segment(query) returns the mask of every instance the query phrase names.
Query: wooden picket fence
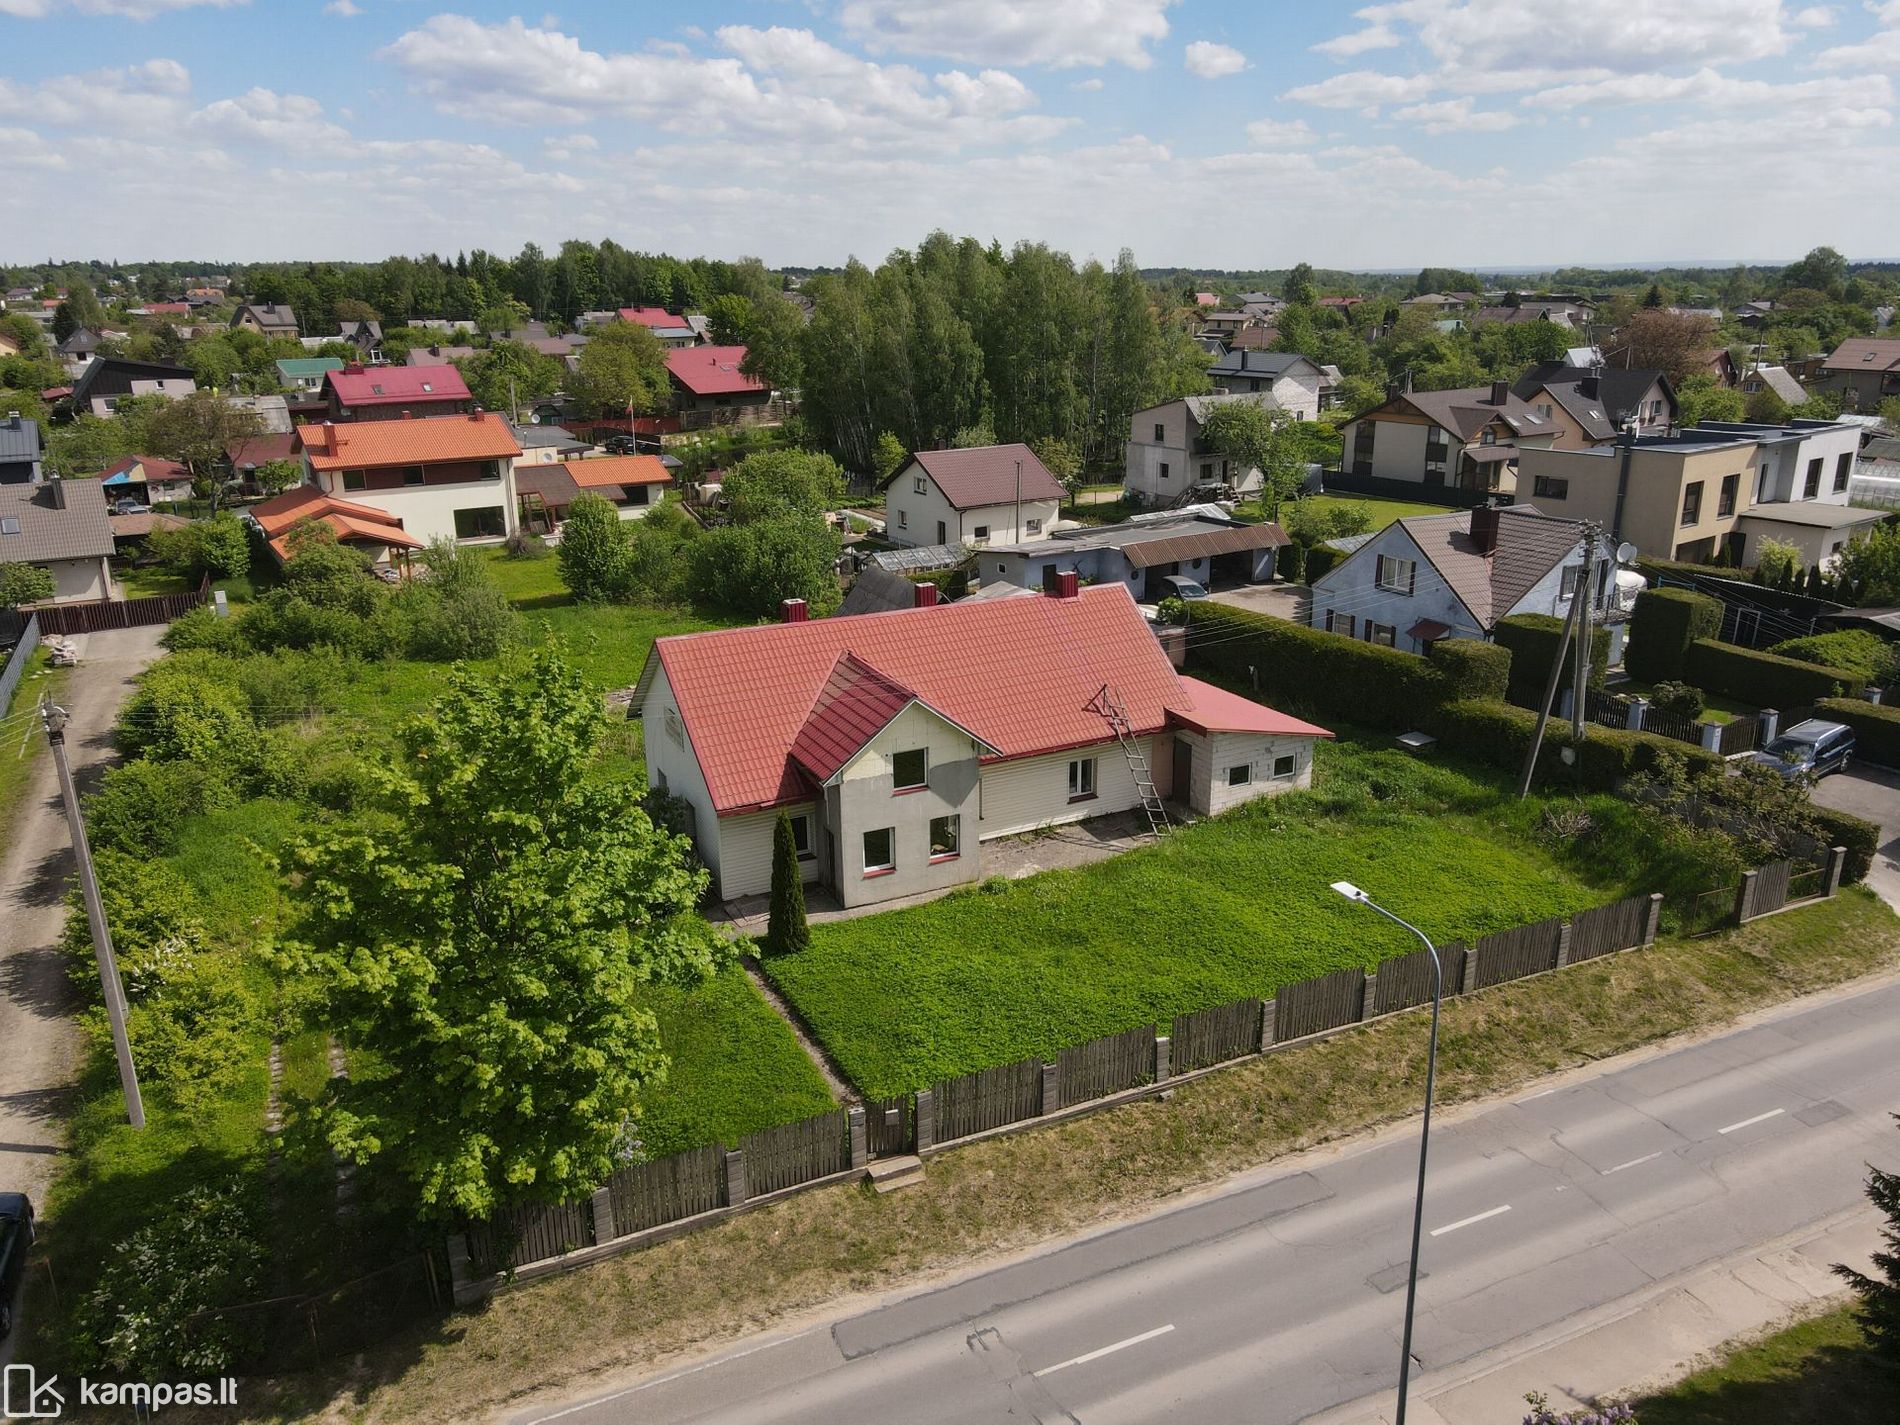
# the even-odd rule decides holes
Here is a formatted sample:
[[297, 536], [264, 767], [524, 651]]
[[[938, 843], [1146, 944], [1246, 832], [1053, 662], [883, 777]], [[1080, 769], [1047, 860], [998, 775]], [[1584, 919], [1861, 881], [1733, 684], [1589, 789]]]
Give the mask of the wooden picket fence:
[[1261, 1047], [1263, 1001], [1258, 998], [1247, 998], [1229, 1004], [1175, 1017], [1171, 1027], [1171, 1071], [1175, 1073], [1189, 1072], [1258, 1052]]
[[608, 1183], [615, 1234], [622, 1236], [726, 1206], [723, 1153], [716, 1145], [709, 1145], [619, 1170]]
[[756, 1131], [740, 1140], [739, 1149], [745, 1156], [747, 1195], [752, 1198], [845, 1170], [851, 1165], [847, 1114], [840, 1110]]
[[1042, 1114], [1042, 1060], [1028, 1059], [1011, 1064], [998, 1066], [936, 1084], [932, 1090], [935, 1112], [934, 1143], [945, 1143]]
[[1472, 978], [1474, 988], [1483, 988], [1555, 968], [1565, 925], [1564, 918], [1558, 917], [1482, 937], [1471, 949], [1476, 962]]
[[1156, 1042], [1153, 1026], [1143, 1026], [1060, 1051], [1057, 1058], [1059, 1106], [1064, 1108], [1138, 1087], [1153, 1080], [1156, 1066]]
[[1573, 916], [1567, 963], [1574, 963], [1640, 945], [1645, 935], [1650, 903], [1649, 896], [1637, 896], [1605, 906], [1579, 911]]
[[1365, 975], [1361, 970], [1349, 969], [1311, 978], [1282, 988], [1276, 996], [1275, 1042], [1283, 1042], [1317, 1033], [1358, 1021], [1363, 1007]]
[[[1433, 998], [1434, 974], [1431, 955], [1421, 949], [1410, 954], [1380, 962], [1376, 971], [1373, 1013], [1383, 1015], [1428, 1002]], [[1454, 942], [1437, 948], [1442, 968], [1444, 994], [1458, 994], [1463, 982], [1467, 949], [1462, 943]]]
[[130, 599], [48, 605], [38, 609], [42, 636], [90, 633], [112, 629], [170, 623], [204, 604], [208, 598], [210, 585], [207, 577], [195, 592]]
[[487, 1222], [471, 1224], [465, 1229], [469, 1258], [477, 1271], [488, 1274], [563, 1255], [595, 1244], [594, 1218], [587, 1202], [525, 1206], [506, 1212]]

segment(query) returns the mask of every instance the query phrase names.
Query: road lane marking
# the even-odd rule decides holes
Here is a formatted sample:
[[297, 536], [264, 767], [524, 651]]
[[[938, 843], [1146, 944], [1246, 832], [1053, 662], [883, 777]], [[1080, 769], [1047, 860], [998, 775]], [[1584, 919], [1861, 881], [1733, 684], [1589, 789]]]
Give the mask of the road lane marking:
[[1601, 1175], [1607, 1176], [1654, 1160], [1664, 1156], [1660, 1150], [1641, 1157], [1624, 1162], [1606, 1170], [1602, 1170]]
[[1032, 1373], [1036, 1377], [1043, 1377], [1077, 1365], [1085, 1364], [1122, 1350], [1172, 1332], [1175, 1326], [1170, 1323], [1115, 1343], [1111, 1344]]
[[539, 1425], [590, 1410], [622, 1398], [721, 1366], [803, 1338], [826, 1328], [814, 1327], [791, 1336], [753, 1346], [661, 1377], [532, 1419], [526, 1425]]
[[1783, 1114], [1786, 1110], [1778, 1108], [1719, 1129], [1719, 1135], [1726, 1135], [1768, 1120]]
[[1557, 1093], [1560, 1089], [1555, 1087], [1530, 1095], [1518, 1101], [1520, 1104], [1528, 1102]]
[[1506, 1204], [1495, 1208], [1432, 1230], [1430, 1234], [1434, 1238], [1500, 1215], [1512, 1210], [1510, 1205]]

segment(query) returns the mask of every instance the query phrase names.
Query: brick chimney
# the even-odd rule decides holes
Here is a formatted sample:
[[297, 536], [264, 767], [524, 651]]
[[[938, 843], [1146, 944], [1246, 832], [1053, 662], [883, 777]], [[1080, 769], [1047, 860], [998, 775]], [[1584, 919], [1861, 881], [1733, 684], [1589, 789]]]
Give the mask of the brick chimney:
[[788, 624], [801, 624], [808, 621], [808, 605], [806, 600], [798, 598], [789, 598], [781, 601], [781, 622]]
[[1580, 379], [1579, 384], [1579, 393], [1586, 398], [1594, 400], [1599, 398], [1600, 380], [1595, 374]]
[[1073, 599], [1077, 597], [1079, 586], [1077, 573], [1073, 570], [1060, 570], [1055, 573], [1054, 587], [1049, 596], [1059, 599]]
[[1483, 505], [1471, 509], [1470, 536], [1476, 549], [1482, 553], [1489, 553], [1495, 550], [1498, 541], [1499, 515], [1497, 508], [1491, 505]]
[[349, 361], [343, 368], [343, 374], [354, 375], [360, 375], [365, 373], [365, 369], [360, 361]]
[[1507, 382], [1500, 380], [1493, 382], [1491, 388], [1491, 404], [1501, 407], [1506, 406], [1509, 393], [1509, 386]]
[[920, 608], [937, 607], [939, 592], [935, 582], [919, 582], [914, 587], [913, 607]]

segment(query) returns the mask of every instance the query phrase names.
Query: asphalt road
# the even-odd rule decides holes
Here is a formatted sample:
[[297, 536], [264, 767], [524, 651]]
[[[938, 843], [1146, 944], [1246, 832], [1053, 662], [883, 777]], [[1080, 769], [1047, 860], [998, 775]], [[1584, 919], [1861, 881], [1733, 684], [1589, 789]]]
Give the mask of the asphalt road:
[[[763, 1338], [701, 1365], [565, 1409], [546, 1406], [515, 1418], [575, 1425], [678, 1422], [1024, 1422], [1289, 1422], [1390, 1387], [1396, 1373], [1416, 1141], [1394, 1139], [788, 1338]], [[1422, 1370], [1439, 1370], [1861, 1205], [1864, 1163], [1900, 1157], [1889, 1113], [1900, 1103], [1900, 985], [1889, 985], [1754, 1024], [1727, 1035], [1459, 1119], [1434, 1134], [1415, 1354]]]

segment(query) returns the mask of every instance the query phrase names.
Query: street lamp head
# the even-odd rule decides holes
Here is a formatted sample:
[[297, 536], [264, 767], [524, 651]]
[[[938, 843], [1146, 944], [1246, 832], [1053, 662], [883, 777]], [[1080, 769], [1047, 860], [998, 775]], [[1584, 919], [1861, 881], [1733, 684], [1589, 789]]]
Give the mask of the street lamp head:
[[1332, 890], [1352, 902], [1366, 904], [1370, 902], [1370, 896], [1356, 885], [1346, 881], [1338, 881], [1331, 884]]

